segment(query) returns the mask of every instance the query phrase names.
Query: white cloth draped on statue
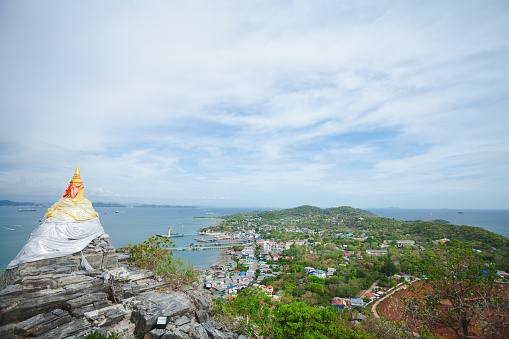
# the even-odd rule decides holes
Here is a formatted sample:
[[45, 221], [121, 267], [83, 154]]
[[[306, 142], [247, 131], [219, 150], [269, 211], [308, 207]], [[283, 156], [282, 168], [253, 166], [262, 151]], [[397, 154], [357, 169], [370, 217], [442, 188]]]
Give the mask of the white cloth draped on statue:
[[7, 269], [13, 269], [23, 263], [46, 259], [66, 256], [83, 250], [92, 240], [105, 234], [98, 217], [87, 220], [79, 221], [71, 221], [45, 217], [37, 229], [32, 232], [27, 243], [15, 258], [8, 264]]

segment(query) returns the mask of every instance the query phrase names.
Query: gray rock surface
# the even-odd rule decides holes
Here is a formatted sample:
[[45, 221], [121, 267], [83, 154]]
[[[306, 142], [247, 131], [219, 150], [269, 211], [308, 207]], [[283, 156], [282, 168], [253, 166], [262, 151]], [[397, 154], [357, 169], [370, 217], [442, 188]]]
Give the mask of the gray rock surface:
[[210, 319], [209, 314], [207, 311], [203, 310], [197, 310], [196, 313], [196, 317], [199, 323], [205, 323], [209, 321]]
[[195, 311], [195, 307], [190, 296], [182, 292], [163, 293], [153, 292], [147, 292], [135, 297], [129, 301], [129, 305], [133, 308], [132, 319], [136, 326], [136, 332], [142, 335], [144, 335], [154, 327], [157, 319], [157, 317], [164, 316], [170, 317], [179, 316]]
[[[236, 334], [223, 328], [221, 324], [211, 319], [209, 311], [213, 301], [209, 292], [189, 286], [179, 291], [163, 292], [164, 283], [160, 281], [151, 273], [126, 265], [126, 255], [117, 255], [108, 235], [94, 239], [82, 252], [95, 271], [89, 272], [81, 268], [81, 252], [69, 256], [22, 264], [18, 268], [4, 272], [0, 278], [0, 338], [46, 338], [50, 339], [65, 338], [83, 338], [86, 334], [96, 331], [105, 334], [112, 332], [120, 335], [124, 338], [194, 338], [198, 339], [215, 338], [237, 338]], [[165, 329], [155, 329], [156, 321], [158, 316], [166, 316], [170, 320]]]

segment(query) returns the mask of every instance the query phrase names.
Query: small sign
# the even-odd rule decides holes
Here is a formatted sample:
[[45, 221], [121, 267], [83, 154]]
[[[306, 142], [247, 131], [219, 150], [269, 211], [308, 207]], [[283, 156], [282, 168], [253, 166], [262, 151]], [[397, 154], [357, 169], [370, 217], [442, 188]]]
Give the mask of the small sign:
[[168, 322], [168, 317], [158, 317], [157, 319], [156, 328], [159, 329], [165, 329]]

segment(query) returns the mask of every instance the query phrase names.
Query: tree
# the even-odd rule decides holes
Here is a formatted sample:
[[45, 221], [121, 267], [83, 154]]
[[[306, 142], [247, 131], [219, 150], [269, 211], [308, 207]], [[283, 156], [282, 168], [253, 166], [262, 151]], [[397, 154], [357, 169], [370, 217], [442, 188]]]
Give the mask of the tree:
[[[461, 243], [457, 242], [450, 242], [449, 245], [441, 245], [437, 251], [428, 253], [422, 258], [416, 262], [417, 273], [426, 280], [416, 287], [412, 286], [410, 290], [415, 293], [412, 297], [404, 299], [407, 315], [421, 324], [426, 324], [432, 334], [438, 324], [446, 326], [454, 329], [459, 338], [469, 338], [474, 326], [491, 335], [503, 325], [508, 304], [506, 299], [500, 298], [498, 291], [499, 285], [495, 283], [496, 274], [493, 265], [484, 263], [474, 252]], [[482, 325], [472, 321], [475, 319], [483, 319]]]
[[172, 241], [167, 238], [152, 236], [142, 243], [133, 245], [129, 243], [127, 246], [119, 248], [117, 251], [125, 251], [129, 253], [131, 257], [131, 263], [143, 269], [147, 269], [166, 282], [172, 288], [179, 288], [183, 285], [189, 284], [197, 280], [198, 276], [190, 263], [184, 263], [179, 259], [174, 259], [171, 247], [175, 246]]
[[308, 287], [309, 290], [320, 295], [323, 295], [325, 291], [324, 287], [322, 284], [316, 283], [310, 283], [310, 284]]
[[321, 309], [310, 306], [302, 302], [298, 302], [286, 305], [282, 305], [276, 309], [275, 316], [278, 326], [275, 327], [276, 338], [321, 338], [325, 339], [336, 338], [368, 338], [369, 336], [363, 331], [358, 332], [344, 327], [338, 321], [336, 313], [333, 307], [329, 306]]
[[270, 333], [274, 331], [274, 323], [271, 308], [275, 305], [266, 294], [257, 288], [246, 288], [241, 291], [237, 297], [230, 302], [224, 299], [220, 299], [216, 301], [217, 312], [227, 318], [235, 318], [238, 326], [245, 332], [249, 333], [254, 337], [269, 337]]
[[290, 269], [290, 271], [296, 273], [296, 272], [300, 272], [304, 271], [304, 267], [301, 265], [296, 264], [298, 265], [293, 265]]
[[385, 274], [387, 277], [392, 276], [397, 273], [398, 270], [394, 263], [389, 260], [384, 261], [384, 265], [381, 270], [381, 272]]

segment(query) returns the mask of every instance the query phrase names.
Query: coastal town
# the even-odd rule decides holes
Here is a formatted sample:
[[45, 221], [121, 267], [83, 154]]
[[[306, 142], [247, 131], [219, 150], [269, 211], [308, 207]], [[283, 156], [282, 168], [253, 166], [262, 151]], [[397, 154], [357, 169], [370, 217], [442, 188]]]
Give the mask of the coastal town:
[[[175, 233], [157, 234], [140, 243], [115, 249], [109, 236], [104, 231], [90, 201], [84, 197], [78, 167], [63, 197], [49, 209], [40, 225], [0, 279], [2, 294], [0, 338], [42, 337], [127, 338], [248, 338], [272, 338], [303, 337], [311, 330], [313, 338], [398, 338], [436, 336], [449, 338], [454, 335], [454, 324], [461, 324], [463, 333], [478, 334], [488, 329], [494, 333], [507, 333], [508, 285], [508, 239], [480, 228], [452, 225], [445, 220], [423, 221], [399, 221], [375, 216], [370, 212], [345, 206], [325, 209], [311, 206], [302, 206], [286, 210], [243, 213], [218, 218], [216, 224], [200, 230], [189, 247], [174, 247], [171, 237], [191, 236]], [[191, 251], [220, 250], [219, 259], [210, 269], [199, 271], [173, 257], [173, 250]], [[485, 317], [485, 323], [462, 326], [461, 319], [452, 321], [438, 318], [450, 306], [469, 314], [469, 319]], [[457, 292], [447, 295], [448, 286], [466, 286], [461, 295], [462, 305], [454, 304]], [[431, 304], [434, 324], [425, 328], [421, 324], [429, 320], [430, 312], [422, 306]], [[78, 240], [69, 236], [76, 229], [88, 230]], [[84, 250], [75, 253], [75, 243], [79, 241]], [[40, 251], [40, 244], [46, 245], [52, 251]], [[55, 259], [55, 243], [61, 252]], [[66, 220], [65, 229], [59, 220]]]
[[[333, 306], [337, 309], [358, 309], [361, 313], [363, 308], [374, 305], [376, 301], [409, 282], [422, 278], [414, 275], [413, 259], [420, 254], [450, 242], [447, 237], [424, 238], [406, 224], [390, 219], [385, 220], [388, 226], [373, 228], [380, 220], [358, 210], [338, 211], [334, 213], [312, 212], [304, 207], [280, 215], [260, 212], [226, 217], [217, 225], [206, 229], [212, 242], [229, 239], [237, 244], [226, 250], [222, 250], [219, 260], [210, 270], [206, 270], [203, 277], [203, 284], [217, 298], [232, 300], [245, 288], [258, 288], [273, 301], [287, 303], [301, 300], [311, 305], [320, 307]], [[498, 251], [496, 247], [486, 244], [480, 248], [472, 248], [476, 253], [492, 255]], [[502, 268], [496, 272], [499, 280], [507, 280], [509, 275]], [[396, 226], [402, 228], [395, 232], [387, 231]]]

